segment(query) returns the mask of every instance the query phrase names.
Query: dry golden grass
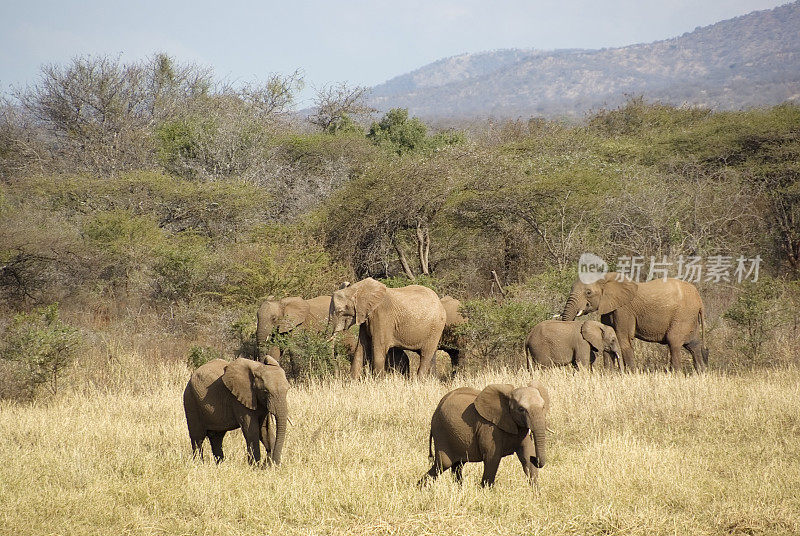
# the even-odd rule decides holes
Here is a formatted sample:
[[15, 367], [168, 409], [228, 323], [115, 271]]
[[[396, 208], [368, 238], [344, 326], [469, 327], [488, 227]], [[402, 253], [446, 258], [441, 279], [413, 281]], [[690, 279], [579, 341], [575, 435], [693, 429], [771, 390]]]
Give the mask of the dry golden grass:
[[539, 491], [529, 488], [515, 456], [503, 460], [494, 489], [479, 488], [481, 464], [467, 464], [461, 488], [446, 474], [425, 490], [414, 485], [430, 466], [427, 454], [428, 421], [441, 395], [455, 386], [507, 382], [519, 385], [526, 381], [525, 373], [486, 372], [449, 383], [405, 381], [396, 377], [358, 382], [333, 381], [295, 387], [289, 395], [292, 419], [282, 467], [253, 470], [247, 465], [240, 431], [231, 433], [225, 439], [226, 462], [219, 466], [192, 461], [180, 397], [189, 372], [183, 365], [160, 361], [145, 364], [140, 356], [119, 352], [103, 369], [103, 388], [97, 387], [98, 372], [73, 374], [69, 387], [54, 398], [26, 405], [0, 404], [0, 533], [5, 534], [385, 534], [633, 534], [800, 534], [800, 371], [791, 368], [734, 375], [590, 374], [559, 370], [540, 373], [553, 394], [548, 465], [539, 474]]

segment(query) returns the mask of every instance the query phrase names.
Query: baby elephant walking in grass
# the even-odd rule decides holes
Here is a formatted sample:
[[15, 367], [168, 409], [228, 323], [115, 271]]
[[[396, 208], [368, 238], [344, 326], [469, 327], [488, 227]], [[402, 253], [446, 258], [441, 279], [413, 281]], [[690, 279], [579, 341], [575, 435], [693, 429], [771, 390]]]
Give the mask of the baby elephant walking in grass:
[[[538, 469], [544, 466], [546, 446], [546, 415], [549, 409], [549, 396], [543, 384], [535, 380], [527, 386], [516, 388], [509, 384], [492, 384], [480, 391], [465, 386], [450, 392], [444, 396], [433, 414], [429, 439], [429, 455], [433, 457], [433, 466], [420, 481], [420, 485], [451, 468], [458, 482], [462, 480], [463, 463], [484, 461], [484, 470], [481, 482], [482, 486], [492, 485], [502, 458], [515, 452], [531, 484], [536, 484]], [[435, 448], [431, 452], [431, 440]]]
[[576, 369], [580, 367], [592, 369], [599, 357], [603, 357], [598, 363], [610, 367], [613, 362], [620, 364], [621, 351], [614, 328], [595, 321], [574, 321], [546, 320], [535, 325], [530, 332], [525, 343], [526, 358], [528, 371], [532, 372], [534, 364], [545, 367], [571, 364]]
[[[229, 362], [219, 359], [212, 360], [194, 371], [185, 389], [183, 399], [188, 429], [194, 456], [202, 457], [202, 445], [207, 436], [210, 442], [214, 459], [218, 463], [223, 460], [222, 440], [227, 431], [241, 428], [247, 445], [248, 460], [252, 465], [260, 462], [260, 450], [259, 441], [264, 444], [270, 461], [276, 465], [280, 463], [288, 419], [286, 402], [289, 385], [283, 370], [272, 357], [267, 356], [265, 364], [243, 358]], [[270, 415], [275, 417], [275, 425], [271, 423]]]

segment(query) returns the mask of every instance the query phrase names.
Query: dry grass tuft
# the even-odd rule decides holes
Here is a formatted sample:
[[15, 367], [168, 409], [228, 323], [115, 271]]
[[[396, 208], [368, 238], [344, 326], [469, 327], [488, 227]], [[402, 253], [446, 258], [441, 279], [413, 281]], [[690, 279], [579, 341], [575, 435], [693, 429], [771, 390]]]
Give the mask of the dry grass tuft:
[[219, 466], [192, 461], [180, 397], [189, 372], [181, 363], [144, 361], [140, 355], [121, 352], [71, 375], [71, 388], [51, 399], [30, 404], [0, 403], [0, 532], [18, 536], [38, 534], [525, 534], [638, 535], [681, 534], [796, 534], [800, 532], [800, 373], [794, 368], [729, 375], [591, 374], [559, 370], [540, 373], [553, 395], [549, 463], [540, 473], [538, 490], [529, 488], [514, 456], [503, 461], [494, 489], [479, 488], [480, 464], [468, 464], [461, 488], [447, 474], [422, 491], [414, 483], [429, 467], [427, 444], [429, 419], [441, 395], [462, 384], [480, 387], [492, 382], [525, 383], [524, 372], [485, 372], [444, 384], [434, 381], [410, 382], [394, 377], [356, 382], [328, 381], [300, 385], [290, 392], [292, 420], [282, 467], [259, 470], [248, 467], [240, 432], [230, 433], [225, 440], [226, 462]]

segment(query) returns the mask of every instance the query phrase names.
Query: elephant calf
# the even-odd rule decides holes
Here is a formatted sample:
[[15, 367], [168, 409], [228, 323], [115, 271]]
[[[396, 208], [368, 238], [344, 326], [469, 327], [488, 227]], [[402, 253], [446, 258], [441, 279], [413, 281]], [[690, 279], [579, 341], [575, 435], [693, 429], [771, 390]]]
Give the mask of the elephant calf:
[[[264, 364], [243, 357], [230, 362], [215, 358], [194, 371], [184, 391], [183, 400], [188, 429], [194, 456], [202, 457], [202, 446], [206, 436], [210, 442], [214, 459], [218, 463], [223, 460], [222, 442], [226, 432], [241, 427], [247, 446], [248, 460], [252, 465], [260, 461], [259, 439], [264, 445], [269, 458], [276, 466], [280, 463], [288, 416], [286, 398], [289, 385], [283, 370], [272, 357], [267, 356]], [[270, 414], [275, 418], [274, 428], [271, 423]]]
[[[513, 453], [517, 455], [531, 484], [535, 484], [538, 471], [545, 463], [546, 439], [546, 415], [549, 410], [549, 395], [544, 385], [534, 379], [528, 386], [516, 388], [508, 384], [492, 384], [480, 391], [466, 386], [450, 392], [442, 398], [432, 417], [429, 441], [429, 454], [433, 459], [433, 467], [420, 479], [420, 484], [435, 478], [444, 471], [451, 469], [460, 484], [464, 462], [484, 461], [484, 469], [481, 482], [482, 486], [493, 485], [501, 458]], [[435, 450], [430, 450], [432, 441]]]
[[565, 365], [571, 364], [576, 368], [580, 366], [590, 368], [600, 354], [604, 356], [604, 361], [608, 358], [614, 358], [619, 364], [620, 348], [614, 329], [595, 321], [573, 321], [547, 320], [534, 325], [525, 342], [527, 369], [532, 372], [534, 362], [542, 366]]

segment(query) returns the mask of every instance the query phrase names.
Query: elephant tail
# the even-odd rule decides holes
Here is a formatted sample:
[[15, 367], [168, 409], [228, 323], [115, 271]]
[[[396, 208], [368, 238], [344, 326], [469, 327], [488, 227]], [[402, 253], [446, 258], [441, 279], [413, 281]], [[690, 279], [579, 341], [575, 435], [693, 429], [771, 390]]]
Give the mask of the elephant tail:
[[705, 336], [705, 320], [704, 307], [701, 305], [698, 315], [699, 320], [701, 328], [701, 353], [706, 365], [708, 364], [708, 359], [709, 351], [706, 345]]
[[432, 428], [431, 431], [429, 433], [429, 459], [431, 459], [434, 457], [432, 449]]

